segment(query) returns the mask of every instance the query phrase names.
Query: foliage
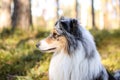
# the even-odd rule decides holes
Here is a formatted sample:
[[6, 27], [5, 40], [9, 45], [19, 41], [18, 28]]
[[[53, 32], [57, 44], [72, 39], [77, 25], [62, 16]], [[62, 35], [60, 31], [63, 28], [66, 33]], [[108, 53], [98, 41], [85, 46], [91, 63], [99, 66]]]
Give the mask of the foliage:
[[41, 79], [42, 76], [46, 75], [47, 77], [47, 72], [44, 71], [48, 71], [48, 67], [51, 54], [44, 54], [40, 52], [40, 51], [36, 49], [35, 45], [39, 39], [40, 39], [48, 35], [49, 32], [45, 32], [44, 30], [32, 31], [27, 31], [29, 32], [23, 31], [18, 29], [13, 31], [10, 29], [4, 29], [0, 34], [0, 66], [0, 80], [6, 80], [7, 78], [11, 79], [12, 78], [18, 80], [32, 80]]
[[[1, 32], [0, 33], [0, 71], [0, 80], [38, 80], [47, 80], [48, 78], [47, 73], [48, 75], [48, 67], [50, 59], [52, 54], [48, 53], [44, 54], [39, 51], [35, 46], [36, 43], [41, 39], [47, 36], [48, 36], [49, 32], [42, 29], [30, 31], [24, 31], [19, 29], [13, 30], [9, 29], [5, 29]], [[95, 36], [95, 40], [99, 50], [102, 56], [102, 60], [104, 65], [111, 71], [115, 70], [120, 69], [120, 48], [120, 30], [116, 31], [104, 31], [106, 30], [100, 31], [95, 31], [91, 30], [92, 34]]]
[[94, 35], [96, 44], [100, 53], [101, 53], [103, 65], [104, 64], [106, 67], [107, 68], [111, 71], [116, 71], [114, 70], [120, 69], [120, 63], [119, 65], [120, 61], [120, 30], [109, 31], [105, 30], [99, 31], [92, 31], [91, 29], [92, 34]]

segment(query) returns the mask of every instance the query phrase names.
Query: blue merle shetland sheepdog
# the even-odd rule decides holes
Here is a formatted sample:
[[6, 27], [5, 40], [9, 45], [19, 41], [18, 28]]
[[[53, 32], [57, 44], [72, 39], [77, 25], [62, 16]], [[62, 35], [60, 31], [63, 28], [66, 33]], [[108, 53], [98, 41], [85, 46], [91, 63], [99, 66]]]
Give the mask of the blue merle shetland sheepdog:
[[120, 79], [116, 78], [120, 76], [118, 76], [114, 77], [108, 73], [108, 72], [101, 63], [100, 55], [99, 54], [96, 48], [94, 40], [91, 34], [79, 24], [78, 20], [70, 18], [66, 18], [62, 17], [56, 22], [54, 29], [53, 29], [51, 34], [46, 38], [38, 42], [36, 46], [42, 51], [45, 52], [54, 52], [53, 56], [50, 63], [49, 72], [49, 80], [120, 80]]

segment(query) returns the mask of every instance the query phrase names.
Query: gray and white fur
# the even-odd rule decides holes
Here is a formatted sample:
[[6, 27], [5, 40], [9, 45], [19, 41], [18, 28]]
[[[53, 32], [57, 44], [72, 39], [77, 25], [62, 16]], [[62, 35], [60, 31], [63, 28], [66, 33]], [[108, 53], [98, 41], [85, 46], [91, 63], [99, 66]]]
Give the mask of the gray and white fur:
[[49, 79], [52, 80], [120, 80], [120, 79], [116, 78], [115, 78], [111, 75], [110, 75], [103, 65], [102, 65], [100, 56], [95, 44], [93, 37], [90, 33], [89, 31], [88, 31], [79, 24], [78, 20], [70, 18], [66, 18], [62, 17], [56, 22], [55, 27], [55, 28], [59, 34], [65, 37], [67, 41], [67, 52], [63, 51], [65, 50], [58, 51], [60, 52], [55, 52], [51, 60], [49, 70]]

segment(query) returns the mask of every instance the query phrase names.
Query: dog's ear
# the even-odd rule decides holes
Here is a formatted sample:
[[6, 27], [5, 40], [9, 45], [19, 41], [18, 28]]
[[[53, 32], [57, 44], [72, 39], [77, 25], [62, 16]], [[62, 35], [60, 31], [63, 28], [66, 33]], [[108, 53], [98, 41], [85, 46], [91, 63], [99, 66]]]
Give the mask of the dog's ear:
[[82, 34], [80, 30], [79, 29], [79, 25], [80, 27], [78, 20], [76, 19], [72, 19], [70, 23], [70, 28], [71, 26], [70, 31], [70, 32], [73, 36], [74, 35], [75, 38], [80, 40], [82, 36]]
[[71, 33], [75, 33], [76, 30], [77, 32], [78, 26], [78, 20], [76, 19], [71, 19], [70, 24], [71, 29], [70, 30]]
[[62, 20], [60, 21], [61, 27], [62, 28], [67, 31], [70, 32], [69, 21], [65, 20]]
[[78, 26], [78, 20], [76, 19], [71, 19], [70, 25], [73, 29], [74, 28]]

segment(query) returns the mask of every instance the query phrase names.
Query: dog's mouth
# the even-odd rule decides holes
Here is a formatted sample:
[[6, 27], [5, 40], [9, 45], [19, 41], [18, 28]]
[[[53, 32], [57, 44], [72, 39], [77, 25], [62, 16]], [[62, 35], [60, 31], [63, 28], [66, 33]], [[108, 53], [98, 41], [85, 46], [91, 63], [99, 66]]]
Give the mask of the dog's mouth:
[[40, 50], [44, 52], [51, 51], [52, 51], [56, 49], [57, 48], [49, 48], [51, 49], [42, 50]]

